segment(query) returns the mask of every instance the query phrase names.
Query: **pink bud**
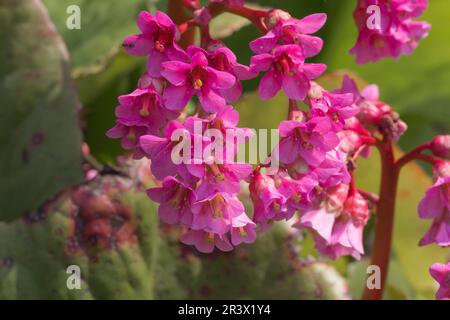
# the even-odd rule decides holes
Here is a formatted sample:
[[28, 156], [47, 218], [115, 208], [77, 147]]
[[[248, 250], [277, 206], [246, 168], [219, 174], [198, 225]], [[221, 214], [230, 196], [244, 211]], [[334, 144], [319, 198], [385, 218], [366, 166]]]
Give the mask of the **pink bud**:
[[450, 135], [439, 135], [434, 138], [431, 143], [431, 151], [432, 151], [434, 155], [445, 158], [450, 158]]
[[271, 29], [277, 26], [278, 22], [290, 19], [291, 15], [287, 12], [277, 9], [273, 9], [275, 10], [270, 10], [267, 14], [264, 20], [265, 23], [268, 29]]
[[348, 197], [344, 205], [344, 211], [348, 213], [352, 218], [355, 224], [364, 225], [366, 224], [369, 217], [370, 212], [367, 201], [364, 198], [360, 193], [356, 192]]
[[341, 140], [341, 142], [339, 146], [342, 151], [348, 154], [355, 152], [361, 145], [362, 143], [361, 139], [359, 134], [354, 131], [350, 130], [344, 130], [340, 132], [339, 131], [338, 135]]
[[378, 123], [381, 119], [383, 114], [382, 110], [375, 105], [374, 103], [367, 101], [364, 102], [360, 104], [359, 105], [360, 111], [358, 115], [358, 117], [362, 122], [372, 124]]
[[433, 169], [434, 174], [437, 178], [440, 177], [444, 178], [446, 177], [450, 177], [450, 161], [441, 161], [437, 162]]

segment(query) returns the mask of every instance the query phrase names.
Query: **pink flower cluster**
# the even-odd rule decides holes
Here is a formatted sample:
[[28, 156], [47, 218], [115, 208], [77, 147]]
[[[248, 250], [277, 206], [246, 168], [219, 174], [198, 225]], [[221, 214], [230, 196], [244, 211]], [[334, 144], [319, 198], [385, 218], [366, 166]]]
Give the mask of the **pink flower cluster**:
[[[107, 132], [108, 137], [120, 139], [123, 148], [132, 151], [135, 159], [146, 158], [151, 159], [151, 172], [161, 184], [147, 191], [148, 197], [159, 205], [158, 213], [162, 221], [171, 225], [181, 225], [184, 232], [180, 241], [195, 246], [200, 252], [211, 253], [216, 249], [228, 251], [241, 244], [255, 242], [258, 226], [262, 231], [276, 221], [293, 221], [293, 227], [311, 233], [319, 252], [334, 259], [348, 254], [358, 260], [364, 253], [363, 235], [370, 216], [369, 204], [378, 202], [371, 195], [357, 188], [354, 174], [357, 158], [369, 156], [371, 147], [395, 143], [408, 128], [388, 104], [380, 101], [378, 86], [370, 85], [360, 91], [353, 80], [345, 75], [341, 88], [329, 92], [314, 81], [326, 71], [326, 64], [306, 62], [322, 50], [323, 40], [313, 35], [322, 28], [327, 18], [325, 14], [313, 14], [298, 20], [281, 10], [258, 11], [243, 7], [242, 0], [210, 0], [205, 8], [195, 1], [185, 0], [185, 6], [193, 12], [193, 18], [178, 26], [164, 13], [141, 12], [136, 22], [142, 33], [126, 38], [123, 45], [129, 54], [148, 57], [147, 71], [140, 79], [136, 91], [119, 97], [116, 112], [116, 125]], [[396, 57], [411, 53], [430, 28], [427, 23], [414, 21], [427, 7], [427, 0], [359, 0], [355, 16], [360, 33], [353, 51], [359, 63], [374, 61], [387, 56]], [[268, 158], [255, 167], [235, 161], [239, 146], [235, 139], [227, 141], [217, 153], [215, 142], [219, 137], [208, 135], [212, 129], [224, 136], [231, 132], [243, 131], [248, 138], [250, 129], [238, 128], [239, 114], [232, 106], [242, 95], [242, 81], [253, 79], [260, 75], [259, 94], [262, 100], [269, 100], [282, 90], [289, 100], [289, 117], [279, 124], [280, 141]], [[439, 136], [417, 152], [430, 149], [436, 157], [421, 155], [435, 164], [435, 182], [419, 205], [419, 216], [424, 219], [432, 219], [432, 226], [422, 239], [420, 245], [435, 243], [442, 246], [450, 246], [450, 136]], [[254, 54], [248, 67], [238, 63], [236, 55], [220, 41], [211, 38], [208, 25], [215, 13], [214, 8], [239, 14], [253, 21], [264, 34], [249, 44]], [[441, 285], [437, 298], [448, 298], [448, 265], [434, 265], [430, 272]], [[188, 25], [200, 27], [201, 44], [182, 48], [178, 42]], [[379, 28], [369, 28], [367, 22], [368, 6], [376, 6], [381, 11]], [[241, 198], [243, 185], [248, 185], [253, 214], [248, 213]], [[187, 107], [192, 102], [196, 110], [188, 114]]]
[[[254, 241], [256, 236], [255, 230], [256, 224], [247, 216], [244, 206], [237, 196], [241, 188], [240, 183], [251, 175], [253, 169], [251, 165], [229, 161], [227, 157], [234, 159], [237, 148], [224, 150], [222, 159], [214, 158], [204, 159], [195, 153], [193, 146], [198, 143], [204, 151], [212, 145], [212, 138], [207, 137], [204, 132], [211, 128], [224, 132], [228, 130], [238, 130], [239, 114], [228, 104], [236, 101], [242, 94], [241, 80], [253, 78], [257, 74], [246, 66], [239, 64], [233, 52], [218, 42], [209, 50], [192, 45], [185, 50], [181, 49], [177, 42], [180, 36], [179, 29], [168, 16], [158, 11], [154, 16], [144, 11], [139, 16], [137, 23], [142, 33], [125, 39], [124, 46], [129, 54], [148, 57], [148, 72], [141, 77], [138, 87], [133, 93], [119, 97], [119, 105], [116, 109], [116, 126], [108, 131], [107, 135], [113, 138], [120, 138], [123, 148], [134, 151], [135, 158], [148, 157], [151, 161], [152, 174], [162, 182], [162, 186], [149, 189], [147, 193], [152, 200], [160, 204], [159, 213], [161, 220], [169, 224], [182, 224], [187, 230], [181, 240], [185, 243], [195, 245], [200, 252], [211, 252], [216, 247], [226, 252], [243, 242], [249, 243]], [[191, 142], [191, 161], [176, 163], [171, 156], [179, 141], [173, 141], [173, 135], [182, 133], [179, 138]], [[202, 118], [197, 114], [180, 121], [180, 115], [193, 96], [197, 96], [202, 112]], [[195, 125], [200, 125], [200, 133], [195, 130]]]
[[412, 20], [421, 16], [428, 6], [428, 0], [359, 0], [354, 13], [355, 20], [359, 33], [356, 45], [349, 51], [356, 56], [356, 62], [362, 64], [370, 62], [375, 62], [383, 58], [388, 57], [398, 58], [402, 55], [410, 55], [416, 48], [420, 40], [427, 36], [431, 27], [429, 23]]

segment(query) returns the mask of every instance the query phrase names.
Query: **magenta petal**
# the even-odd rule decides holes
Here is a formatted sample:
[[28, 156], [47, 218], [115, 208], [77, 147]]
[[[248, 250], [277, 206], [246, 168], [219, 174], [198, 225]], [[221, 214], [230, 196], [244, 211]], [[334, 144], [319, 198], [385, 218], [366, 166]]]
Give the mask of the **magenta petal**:
[[161, 75], [162, 67], [162, 63], [166, 61], [167, 61], [167, 56], [163, 54], [154, 50], [150, 53], [150, 54], [147, 61], [147, 69], [150, 76], [155, 78], [159, 78]]
[[250, 43], [250, 48], [256, 53], [265, 53], [270, 51], [275, 47], [277, 42], [277, 38], [274, 32], [270, 30], [267, 34], [251, 42]]
[[154, 17], [147, 11], [141, 11], [138, 16], [137, 20], [137, 24], [138, 28], [143, 32], [141, 33], [152, 33], [158, 30], [158, 26], [156, 21]]
[[180, 86], [185, 84], [187, 79], [187, 73], [190, 71], [191, 67], [190, 65], [179, 61], [168, 61], [163, 63], [162, 64], [162, 68], [161, 75], [165, 78], [172, 84], [176, 86]]
[[309, 80], [302, 75], [295, 75], [293, 76], [284, 76], [283, 78], [282, 85], [283, 89], [288, 97], [293, 100], [304, 100], [310, 88]]
[[377, 85], [370, 85], [363, 89], [363, 90], [361, 93], [362, 96], [366, 99], [372, 101], [378, 101], [379, 99], [379, 89]]
[[296, 128], [300, 127], [304, 127], [304, 123], [298, 121], [292, 120], [285, 120], [280, 123], [279, 128], [280, 136], [283, 137], [287, 137], [293, 134], [293, 132]]
[[313, 14], [305, 17], [297, 22], [296, 25], [300, 32], [306, 34], [312, 34], [318, 31], [323, 27], [326, 22], [328, 16], [324, 13], [316, 13], [318, 14]]
[[233, 250], [233, 247], [227, 238], [227, 236], [225, 235], [223, 236], [216, 236], [215, 243], [218, 249], [225, 252], [228, 252]]
[[426, 193], [425, 197], [421, 201], [418, 208], [420, 217], [425, 219], [430, 218], [434, 218], [439, 216], [443, 213], [444, 209], [444, 205], [441, 201], [440, 196], [440, 186], [432, 186]]
[[151, 156], [155, 155], [158, 152], [166, 145], [167, 141], [167, 139], [151, 135], [147, 135], [140, 137], [140, 145], [143, 150], [148, 154]]
[[308, 63], [303, 66], [303, 71], [308, 79], [314, 79], [320, 76], [326, 71], [327, 67], [325, 64], [320, 64]]
[[235, 76], [227, 72], [219, 71], [216, 70], [212, 68], [208, 68], [208, 83], [212, 88], [217, 89], [229, 89], [235, 84], [236, 80]]
[[265, 71], [270, 68], [271, 64], [272, 66], [273, 56], [270, 54], [259, 54], [261, 55], [256, 55], [251, 58], [250, 69], [256, 72], [260, 72]]
[[216, 92], [210, 88], [204, 87], [198, 94], [199, 100], [202, 106], [206, 112], [211, 113], [215, 113], [219, 112], [222, 108], [226, 106], [226, 102], [224, 98]]
[[238, 64], [237, 64], [233, 66], [233, 71], [238, 80], [249, 80], [255, 78], [258, 74], [258, 73], [254, 71], [249, 67], [244, 65]]
[[144, 35], [134, 35], [126, 38], [123, 43], [123, 46], [127, 52], [131, 55], [139, 56], [143, 56], [147, 55], [151, 52], [153, 48], [153, 44], [148, 36]]
[[279, 157], [281, 162], [285, 164], [289, 164], [294, 162], [296, 160], [298, 153], [295, 151], [299, 148], [297, 144], [292, 137], [288, 137], [288, 138], [283, 139], [280, 141], [279, 148]]
[[322, 49], [323, 45], [323, 41], [321, 38], [313, 36], [305, 35], [299, 35], [300, 42], [304, 52], [303, 53], [306, 59], [307, 58], [312, 57], [317, 55]]
[[222, 94], [226, 101], [230, 103], [234, 103], [238, 101], [242, 94], [242, 83], [241, 85], [240, 81], [236, 81], [236, 82], [231, 88], [224, 90], [221, 91]]
[[126, 133], [127, 130], [126, 129], [123, 125], [119, 124], [117, 124], [112, 128], [107, 131], [106, 134], [109, 138], [117, 139], [123, 137]]
[[281, 89], [282, 83], [282, 79], [280, 75], [276, 72], [272, 70], [268, 71], [261, 80], [259, 87], [259, 94], [262, 100], [267, 100], [271, 98], [276, 95], [277, 92]]
[[158, 212], [160, 219], [165, 223], [173, 225], [173, 224], [177, 224], [179, 221], [179, 209], [178, 209], [174, 207], [168, 202], [169, 203], [164, 203], [159, 206]]
[[170, 110], [180, 110], [184, 108], [192, 97], [194, 93], [194, 89], [188, 85], [182, 86], [170, 86], [166, 88], [163, 95], [165, 103], [166, 108]]
[[174, 27], [174, 24], [170, 17], [168, 15], [161, 11], [157, 11], [155, 15], [157, 22], [162, 26], [168, 28]]

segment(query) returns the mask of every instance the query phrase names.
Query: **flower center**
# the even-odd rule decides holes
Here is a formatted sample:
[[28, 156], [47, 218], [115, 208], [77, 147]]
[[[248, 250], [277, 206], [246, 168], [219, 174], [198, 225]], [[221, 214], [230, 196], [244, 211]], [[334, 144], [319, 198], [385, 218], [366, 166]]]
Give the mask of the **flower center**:
[[155, 37], [154, 44], [155, 48], [158, 52], [163, 53], [165, 52], [173, 38], [173, 33], [169, 30], [161, 30], [156, 38]]
[[223, 213], [222, 209], [225, 203], [225, 202], [224, 198], [220, 195], [217, 195], [212, 201], [211, 199], [211, 204], [213, 213], [213, 217], [214, 219], [223, 217]]
[[293, 71], [291, 66], [293, 63], [292, 64], [292, 59], [287, 54], [283, 53], [284, 54], [280, 55], [275, 63], [275, 66], [277, 70], [281, 72], [286, 76], [293, 76], [295, 72]]
[[281, 211], [281, 207], [277, 200], [275, 200], [272, 205], [274, 211], [279, 212]]
[[185, 198], [187, 193], [187, 190], [179, 186], [177, 186], [175, 190], [174, 194], [171, 200], [170, 199], [170, 204], [175, 208], [179, 208], [180, 206], [180, 205]]
[[246, 237], [247, 235], [247, 233], [243, 227], [241, 227], [240, 226], [239, 231], [241, 237]]
[[302, 199], [302, 195], [296, 192], [296, 193], [293, 194], [292, 198], [294, 202], [298, 204], [299, 203], [300, 203]]
[[150, 115], [149, 108], [150, 98], [149, 100], [149, 95], [145, 95], [143, 98], [143, 103], [142, 107], [139, 111], [140, 116], [145, 117], [146, 117]]
[[199, 90], [203, 87], [204, 83], [204, 72], [201, 67], [195, 67], [192, 72], [191, 75], [191, 81], [192, 85], [195, 90]]
[[135, 132], [135, 130], [132, 126], [129, 130], [128, 135], [127, 133], [126, 139], [130, 141], [135, 141], [136, 137]]

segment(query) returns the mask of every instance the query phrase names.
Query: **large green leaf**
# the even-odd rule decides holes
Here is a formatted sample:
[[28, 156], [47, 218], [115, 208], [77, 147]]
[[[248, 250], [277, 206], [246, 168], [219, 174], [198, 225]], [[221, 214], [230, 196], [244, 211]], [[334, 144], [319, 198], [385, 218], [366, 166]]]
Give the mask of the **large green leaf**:
[[[145, 194], [133, 188], [128, 179], [105, 176], [76, 189], [77, 193], [81, 190], [90, 196], [77, 201], [73, 190], [69, 190], [37, 212], [11, 223], [0, 223], [0, 299], [151, 299], [154, 295], [154, 271], [156, 267], [159, 242], [157, 217], [154, 204], [148, 200]], [[69, 289], [67, 285], [68, 276], [67, 268], [73, 265], [79, 266], [81, 274], [81, 289]], [[98, 227], [92, 228], [92, 223], [101, 220], [111, 225], [111, 230]], [[111, 202], [114, 206], [114, 210], [110, 210]]]
[[[88, 0], [44, 0], [44, 1], [57, 28], [63, 37], [71, 53], [75, 76], [82, 75], [86, 73], [95, 73], [107, 66], [111, 58], [115, 56], [125, 36], [139, 33], [135, 22], [138, 14], [142, 10], [153, 10], [156, 8], [160, 10], [166, 10], [167, 0], [154, 1], [146, 0], [98, 0], [94, 1]], [[76, 5], [80, 8], [81, 16], [81, 29], [68, 29], [66, 23], [70, 15], [66, 12], [68, 7], [72, 5]]]
[[[260, 233], [255, 243], [248, 245], [243, 244], [228, 253], [218, 251], [212, 254], [201, 254], [193, 249], [169, 241], [169, 246], [160, 253], [163, 257], [160, 261], [157, 286], [157, 294], [159, 298], [170, 299], [229, 299], [349, 299], [347, 284], [345, 280], [336, 270], [333, 266], [321, 261], [312, 261], [306, 262], [299, 259], [291, 252], [293, 245], [291, 241], [291, 233], [286, 225], [278, 224], [268, 231]], [[171, 239], [170, 234], [166, 234], [165, 239]]]
[[81, 178], [81, 136], [76, 115], [79, 103], [73, 87], [68, 66], [69, 57], [65, 46], [48, 17], [45, 9], [39, 1], [13, 0], [0, 0], [0, 93], [2, 100], [0, 111], [0, 220], [10, 220], [27, 210], [32, 210], [51, 198], [65, 186], [79, 182]]

